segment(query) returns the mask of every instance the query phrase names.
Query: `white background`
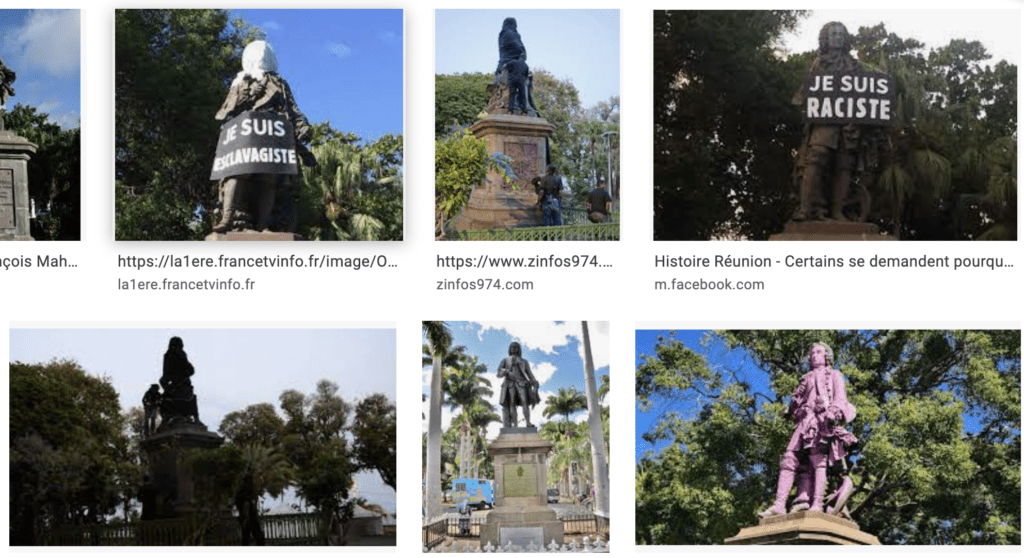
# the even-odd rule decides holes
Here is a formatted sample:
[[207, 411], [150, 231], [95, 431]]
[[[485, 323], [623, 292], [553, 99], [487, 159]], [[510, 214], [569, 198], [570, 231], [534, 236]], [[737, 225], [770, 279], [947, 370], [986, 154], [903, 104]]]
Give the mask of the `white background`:
[[[515, 8], [617, 8], [622, 10], [622, 240], [617, 243], [433, 243], [433, 9], [438, 8], [481, 8], [480, 3], [461, 0], [440, 3], [414, 2], [303, 3], [302, 8], [404, 8], [406, 30], [405, 241], [400, 243], [296, 243], [114, 243], [113, 238], [113, 9], [151, 7], [139, 2], [128, 5], [101, 0], [97, 2], [5, 3], [5, 7], [82, 8], [83, 241], [78, 243], [4, 243], [0, 256], [63, 254], [79, 267], [65, 270], [28, 269], [0, 270], [3, 298], [0, 322], [133, 322], [191, 324], [258, 321], [324, 328], [324, 321], [378, 320], [398, 323], [399, 483], [398, 499], [399, 553], [409, 556], [420, 549], [420, 321], [424, 319], [525, 320], [611, 320], [614, 446], [622, 448], [633, 439], [633, 331], [639, 322], [670, 322], [680, 328], [729, 327], [977, 327], [994, 325], [1021, 327], [1021, 270], [927, 271], [785, 269], [717, 271], [654, 270], [654, 255], [813, 256], [981, 256], [1002, 258], [1021, 266], [1019, 243], [768, 243], [652, 242], [652, 9], [789, 8], [875, 8], [883, 21], [885, 8], [974, 9], [1021, 8], [1019, 2], [799, 2], [593, 2], [517, 2]], [[193, 256], [319, 254], [338, 256], [384, 254], [399, 268], [378, 270], [137, 271], [117, 268], [117, 255], [156, 256], [168, 253]], [[446, 271], [435, 266], [436, 255], [596, 255], [613, 269]], [[620, 451], [611, 456], [612, 541], [615, 555], [633, 554], [633, 451]], [[118, 292], [117, 278], [164, 278], [184, 279], [253, 277], [258, 284], [253, 292]], [[653, 292], [652, 281], [671, 278], [760, 279], [768, 283], [765, 292]], [[527, 292], [437, 292], [435, 280], [458, 277], [533, 280], [537, 288]], [[700, 556], [746, 553], [739, 549], [688, 549], [683, 552]], [[228, 3], [217, 7], [283, 7], [281, 2]], [[197, 7], [193, 4], [171, 0], [152, 7]], [[265, 550], [271, 554], [295, 554], [318, 550]], [[7, 354], [8, 336], [0, 334], [0, 353]], [[758, 553], [781, 555], [784, 549], [758, 549]], [[247, 550], [201, 549], [205, 552], [251, 552]], [[72, 550], [33, 549], [45, 553], [68, 553]], [[95, 549], [93, 553], [139, 550]], [[910, 549], [914, 555], [934, 550]]]

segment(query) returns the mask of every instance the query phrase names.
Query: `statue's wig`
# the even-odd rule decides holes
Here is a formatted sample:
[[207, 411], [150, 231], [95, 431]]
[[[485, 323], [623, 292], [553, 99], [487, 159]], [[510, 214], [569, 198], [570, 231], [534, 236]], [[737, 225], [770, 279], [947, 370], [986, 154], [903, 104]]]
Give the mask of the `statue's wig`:
[[522, 351], [520, 343], [514, 341], [509, 345], [508, 354], [511, 355], [515, 355], [522, 356]]
[[819, 53], [826, 53], [829, 51], [828, 36], [828, 30], [834, 26], [838, 26], [842, 29], [844, 38], [841, 48], [842, 52], [849, 52], [852, 47], [852, 38], [848, 30], [842, 22], [833, 21], [823, 26], [819, 33], [818, 41], [819, 43]]
[[835, 365], [834, 352], [831, 347], [827, 344], [823, 342], [815, 342], [808, 350], [808, 356], [815, 347], [820, 346], [824, 348], [826, 353], [827, 366], [831, 366]]

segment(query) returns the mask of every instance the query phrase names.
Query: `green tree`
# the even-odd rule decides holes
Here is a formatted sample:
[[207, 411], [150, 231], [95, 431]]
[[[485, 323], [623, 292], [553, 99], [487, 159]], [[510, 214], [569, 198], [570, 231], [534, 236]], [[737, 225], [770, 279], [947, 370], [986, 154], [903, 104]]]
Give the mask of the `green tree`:
[[139, 478], [138, 463], [131, 460], [127, 421], [120, 408], [117, 393], [108, 378], [91, 376], [74, 361], [55, 360], [45, 364], [11, 363], [9, 367], [10, 543], [17, 545], [39, 545], [45, 533], [61, 527], [104, 524], [115, 513], [127, 494], [133, 494], [137, 486], [132, 484]]
[[565, 425], [569, 425], [571, 415], [587, 409], [587, 402], [586, 395], [579, 391], [574, 387], [560, 387], [557, 394], [548, 396], [543, 414], [547, 419], [559, 415], [563, 416]]
[[397, 491], [397, 436], [396, 409], [393, 401], [383, 394], [378, 393], [365, 398], [356, 405], [353, 423], [351, 429], [353, 436], [353, 452], [361, 469], [376, 470], [388, 486]]
[[508, 165], [508, 158], [499, 154], [492, 155], [488, 153], [486, 142], [475, 137], [467, 131], [462, 131], [435, 141], [435, 237], [443, 240], [451, 222], [468, 203], [473, 188], [483, 183], [489, 170], [495, 170], [507, 183], [515, 179], [511, 169]]
[[451, 365], [453, 354], [457, 352], [452, 350], [452, 335], [447, 325], [440, 321], [423, 321], [422, 326], [423, 334], [427, 342], [423, 347], [423, 365], [431, 364], [432, 368], [429, 397], [428, 428], [426, 443], [425, 476], [425, 513], [427, 520], [440, 516], [442, 495], [441, 482], [441, 435], [442, 383], [443, 371], [446, 365]]
[[477, 72], [452, 75], [435, 74], [435, 141], [453, 133], [454, 129], [467, 126], [480, 119], [487, 106], [489, 95], [486, 88], [494, 80], [494, 75]]
[[699, 351], [669, 336], [661, 337], [652, 355], [642, 355], [637, 370], [637, 399], [640, 412], [665, 411], [642, 438], [659, 451], [647, 453], [637, 464], [637, 544], [716, 544], [733, 535], [772, 500], [779, 462], [793, 427], [785, 416], [789, 397], [806, 370], [805, 353], [812, 342], [823, 341], [832, 346], [858, 416], [848, 427], [859, 440], [849, 458], [855, 490], [851, 499], [850, 512], [863, 530], [875, 534], [885, 544], [1020, 544], [1020, 335], [1017, 331], [730, 331], [709, 334]]
[[250, 41], [262, 37], [262, 31], [240, 20], [231, 21], [227, 10], [115, 10], [115, 174], [118, 218], [115, 230], [117, 240], [183, 240], [200, 238], [205, 229], [196, 222], [211, 214], [217, 203], [217, 190], [208, 178], [220, 126], [212, 117], [223, 101], [231, 81], [239, 69], [242, 49]]
[[29, 160], [28, 169], [29, 192], [40, 214], [36, 220], [38, 227], [32, 234], [38, 240], [78, 240], [80, 236], [81, 210], [81, 136], [79, 127], [66, 130], [49, 121], [49, 115], [29, 106], [19, 104], [3, 115], [6, 128], [25, 138], [38, 147]]

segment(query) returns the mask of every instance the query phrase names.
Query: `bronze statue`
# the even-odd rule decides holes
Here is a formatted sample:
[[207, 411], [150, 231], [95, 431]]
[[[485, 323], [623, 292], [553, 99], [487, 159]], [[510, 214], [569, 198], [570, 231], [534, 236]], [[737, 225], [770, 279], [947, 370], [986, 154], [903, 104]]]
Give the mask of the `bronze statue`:
[[183, 349], [183, 340], [178, 337], [172, 337], [163, 360], [163, 374], [158, 382], [164, 391], [160, 404], [160, 412], [162, 420], [161, 430], [172, 425], [180, 423], [189, 423], [205, 428], [198, 415], [197, 401], [190, 378], [194, 373], [194, 368]]
[[[242, 60], [243, 70], [237, 74], [226, 98], [216, 116], [217, 120], [227, 121], [247, 111], [269, 112], [284, 116], [293, 125], [296, 154], [305, 166], [316, 166], [315, 158], [304, 145], [312, 138], [312, 130], [306, 118], [299, 110], [287, 82], [278, 74], [278, 64], [273, 49], [265, 41], [254, 41], [245, 47]], [[248, 229], [293, 232], [297, 221], [295, 203], [296, 175], [282, 174], [243, 174], [224, 178], [220, 184], [221, 218], [212, 230], [217, 233]]]
[[518, 422], [517, 406], [521, 406], [527, 428], [535, 426], [530, 422], [530, 408], [541, 401], [538, 392], [539, 384], [531, 372], [528, 361], [522, 358], [522, 351], [519, 342], [512, 342], [509, 347], [509, 356], [503, 359], [499, 365], [497, 372], [497, 378], [504, 378], [501, 388], [499, 403], [502, 407], [503, 426], [507, 428], [515, 427]]
[[[0, 106], [4, 106], [9, 98], [15, 94], [13, 87], [13, 83], [16, 78], [15, 72], [4, 64], [2, 58], [0, 58]], [[0, 130], [4, 130], [4, 119], [0, 116]]]
[[[879, 167], [878, 146], [883, 135], [879, 127], [853, 123], [833, 123], [807, 122], [804, 139], [799, 149], [794, 175], [799, 192], [800, 205], [793, 217], [793, 221], [848, 220], [851, 216], [858, 220], [866, 219], [870, 203], [868, 184]], [[832, 22], [825, 25], [819, 33], [819, 53], [810, 70], [810, 74], [847, 74], [863, 72], [867, 69], [850, 54], [852, 38], [844, 25], [838, 22]], [[803, 104], [806, 98], [802, 88], [794, 97], [794, 104]]]

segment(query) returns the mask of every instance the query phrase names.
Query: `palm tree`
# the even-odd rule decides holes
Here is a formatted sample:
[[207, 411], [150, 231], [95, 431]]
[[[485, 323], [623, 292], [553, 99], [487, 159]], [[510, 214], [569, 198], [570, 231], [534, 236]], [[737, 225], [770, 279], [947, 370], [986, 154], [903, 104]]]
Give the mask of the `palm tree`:
[[427, 343], [424, 348], [429, 355], [432, 371], [429, 398], [426, 473], [426, 518], [431, 519], [440, 515], [442, 494], [440, 480], [441, 412], [442, 392], [441, 387], [443, 367], [451, 352], [452, 335], [446, 324], [439, 321], [423, 321], [422, 327]]
[[592, 468], [594, 473], [595, 499], [595, 510], [603, 514], [608, 514], [608, 490], [609, 486], [608, 473], [608, 465], [604, 443], [601, 408], [594, 373], [594, 367], [587, 322], [583, 321], [582, 326], [585, 354], [585, 380], [587, 395], [588, 420], [590, 433]]
[[570, 416], [587, 408], [587, 400], [586, 396], [574, 387], [565, 388], [561, 387], [556, 395], [548, 396], [544, 413], [545, 418], [550, 418], [556, 415], [563, 415], [565, 423], [570, 423]]
[[[442, 389], [445, 394], [444, 404], [454, 411], [459, 408], [463, 411], [458, 420], [466, 424], [466, 433], [460, 445], [459, 473], [460, 477], [468, 477], [476, 444], [472, 442], [474, 438], [478, 441], [482, 439], [482, 432], [494, 416], [501, 420], [494, 412], [493, 406], [486, 400], [493, 395], [490, 381], [479, 375], [487, 371], [486, 365], [479, 363], [476, 355], [465, 355], [458, 365], [443, 374]], [[488, 419], [481, 426], [480, 419]], [[472, 432], [473, 436], [468, 435]]]
[[265, 540], [259, 520], [259, 499], [265, 493], [277, 499], [290, 484], [293, 473], [292, 468], [285, 456], [278, 449], [259, 445], [245, 445], [240, 450], [241, 469], [237, 478], [234, 493], [234, 501], [242, 533], [242, 545], [247, 546], [252, 542], [259, 546], [265, 546]]

